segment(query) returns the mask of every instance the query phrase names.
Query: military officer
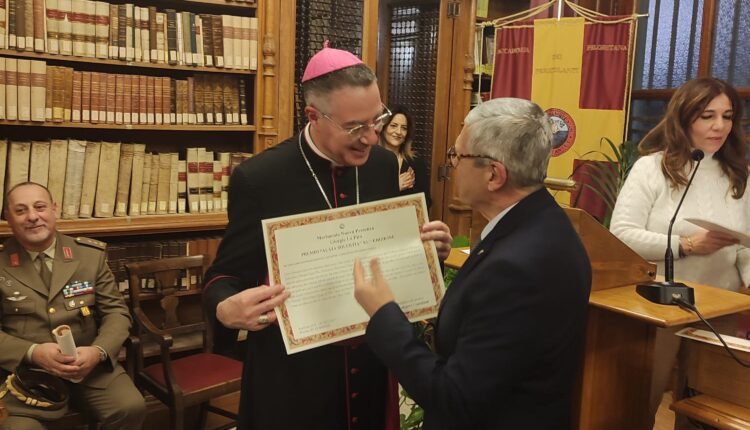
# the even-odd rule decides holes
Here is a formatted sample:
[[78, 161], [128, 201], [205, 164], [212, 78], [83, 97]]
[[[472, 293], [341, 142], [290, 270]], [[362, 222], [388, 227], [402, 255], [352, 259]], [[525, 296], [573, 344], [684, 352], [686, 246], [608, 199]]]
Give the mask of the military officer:
[[[0, 250], [0, 373], [10, 373], [23, 362], [69, 381], [81, 380], [77, 383], [67, 382], [72, 406], [100, 422], [103, 429], [140, 429], [145, 416], [145, 401], [117, 360], [119, 350], [128, 335], [131, 322], [129, 312], [105, 260], [105, 243], [90, 239], [69, 237], [56, 232], [56, 222], [59, 213], [48, 189], [36, 183], [26, 182], [13, 187], [7, 192], [5, 216], [13, 233]], [[44, 422], [34, 418], [34, 409], [14, 411], [7, 396], [5, 400], [11, 415], [3, 425], [3, 429], [45, 429]], [[76, 345], [76, 356], [63, 355], [50, 331], [62, 324], [70, 326]]]

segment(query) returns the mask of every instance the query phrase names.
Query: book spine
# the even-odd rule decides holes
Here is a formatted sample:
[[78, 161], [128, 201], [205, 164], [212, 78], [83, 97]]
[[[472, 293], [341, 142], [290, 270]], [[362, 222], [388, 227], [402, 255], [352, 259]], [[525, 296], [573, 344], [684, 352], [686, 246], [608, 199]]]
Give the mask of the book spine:
[[85, 71], [82, 72], [81, 99], [81, 122], [91, 122], [91, 72]]
[[6, 73], [5, 69], [6, 59], [5, 57], [0, 57], [0, 120], [6, 119], [6, 79], [5, 75]]
[[147, 22], [149, 30], [149, 61], [156, 63], [158, 60], [158, 56], [157, 52], [158, 48], [157, 38], [158, 30], [157, 24], [158, 24], [156, 8], [155, 6], [150, 6], [147, 8], [148, 18]]
[[16, 2], [19, 0], [8, 0], [8, 3], [6, 11], [7, 21], [7, 49], [15, 49], [17, 46], [16, 14], [17, 7]]
[[234, 30], [232, 17], [228, 15], [221, 15], [223, 36], [222, 42], [224, 57], [224, 67], [232, 69], [234, 68]]
[[85, 152], [83, 167], [83, 173], [80, 200], [78, 216], [82, 218], [91, 218], [93, 213], [99, 168], [101, 144], [97, 142], [87, 142]]
[[132, 124], [132, 90], [133, 86], [132, 82], [133, 76], [131, 75], [124, 75], [124, 82], [123, 89], [124, 93], [123, 98], [123, 124]]
[[85, 31], [86, 33], [85, 24], [86, 17], [85, 10], [85, 4], [84, 0], [72, 0], [72, 10], [70, 16], [72, 28], [72, 33], [73, 55], [75, 56], [84, 57], [86, 54], [85, 39]]
[[72, 92], [71, 113], [71, 122], [81, 122], [82, 96], [82, 72], [78, 71], [74, 71], [73, 74]]
[[200, 16], [202, 25], [202, 38], [203, 46], [204, 62], [205, 66], [210, 67], [214, 67], [213, 46], [213, 39], [212, 23], [213, 21], [210, 15], [203, 14]]
[[83, 174], [86, 145], [85, 141], [71, 139], [68, 143], [67, 165], [64, 184], [62, 216], [63, 219], [73, 219], [77, 218], [79, 213]]
[[95, 37], [96, 57], [99, 58], [105, 59], [109, 57], [109, 45], [110, 23], [109, 7], [108, 3], [101, 1], [96, 1], [95, 6]]
[[109, 58], [114, 59], [119, 59], [119, 47], [118, 43], [119, 37], [119, 6], [116, 4], [109, 4]]
[[46, 66], [45, 101], [45, 121], [53, 121], [53, 109], [54, 79], [54, 66]]
[[177, 209], [178, 213], [186, 213], [187, 209], [187, 198], [188, 194], [187, 189], [187, 164], [186, 160], [178, 160], [178, 186], [177, 205]]
[[154, 94], [153, 99], [154, 109], [154, 116], [155, 124], [163, 124], [163, 94], [161, 82], [161, 79], [155, 76], [153, 84]]
[[134, 33], [135, 35], [134, 29], [135, 25], [134, 16], [134, 4], [129, 3], [124, 6], [126, 6], [126, 28], [125, 37], [126, 55], [125, 59], [128, 61], [133, 61], [135, 56]]
[[106, 96], [106, 123], [111, 124], [116, 123], [116, 96], [117, 92], [116, 90], [117, 78], [117, 74], [105, 74], [106, 80], [106, 88], [105, 92]]
[[58, 0], [58, 28], [59, 50], [61, 55], [72, 55], [73, 52], [72, 47], [72, 4], [71, 0]]
[[54, 54], [59, 54], [59, 42], [58, 25], [59, 21], [58, 0], [46, 0], [46, 14], [47, 36], [47, 53]]
[[97, 16], [96, 3], [94, 0], [85, 0], [85, 14], [83, 15], [84, 19], [84, 32], [85, 54], [86, 57], [93, 58], [97, 56], [96, 47], [97, 30], [96, 27]]
[[213, 31], [212, 35], [212, 39], [214, 58], [214, 64], [218, 67], [222, 68], [225, 66], [224, 61], [224, 47], [223, 43], [224, 38], [223, 31], [223, 23], [221, 15], [212, 15], [212, 27]]
[[119, 217], [127, 215], [127, 211], [129, 199], [129, 194], [131, 179], [133, 165], [134, 151], [134, 144], [122, 144], [120, 150], [119, 164], [117, 180], [115, 205], [114, 216]]
[[16, 44], [15, 46], [18, 51], [24, 51], [26, 47], [25, 30], [25, 18], [26, 13], [25, 8], [25, 0], [15, 0], [15, 24]]
[[150, 43], [151, 38], [150, 36], [149, 13], [149, 9], [146, 7], [142, 7], [140, 10], [140, 23], [141, 45], [141, 60], [144, 62], [150, 62], [150, 52], [151, 54]]
[[146, 215], [148, 211], [149, 191], [151, 174], [152, 156], [151, 154], [145, 153], [143, 159], [143, 171], [141, 189], [139, 209], [140, 214]]
[[91, 72], [91, 76], [90, 103], [90, 117], [92, 123], [100, 123], [100, 118], [99, 114], [100, 108], [99, 104], [101, 87], [100, 82], [100, 74], [97, 72]]
[[18, 93], [17, 72], [18, 60], [14, 58], [5, 58], [5, 71], [6, 93], [6, 120], [18, 120]]
[[33, 0], [33, 25], [33, 47], [35, 52], [45, 52], [46, 44], [45, 18], [46, 18], [45, 4], [44, 0]]
[[57, 66], [53, 70], [53, 92], [52, 115], [53, 122], [62, 122], [66, 119], [64, 114], [65, 108], [64, 101], [65, 103], [65, 68]]
[[233, 46], [232, 50], [233, 54], [233, 67], [236, 69], [242, 69], [242, 59], [243, 55], [242, 50], [242, 17], [238, 16], [231, 16], [232, 38], [232, 42]]
[[132, 170], [130, 185], [129, 202], [129, 207], [128, 214], [132, 216], [140, 215], [140, 204], [142, 192], [144, 168], [145, 144], [134, 144]]
[[167, 63], [174, 65], [178, 64], [177, 28], [176, 15], [176, 11], [167, 8], [166, 12], [166, 16], [167, 20], [166, 24], [167, 30], [167, 48], [169, 53]]
[[139, 94], [138, 96], [139, 104], [138, 110], [139, 114], [139, 124], [148, 124], [148, 95], [147, 76], [143, 75], [138, 76], [139, 80], [138, 88], [137, 90]]
[[23, 19], [24, 24], [25, 44], [25, 51], [33, 51], [34, 49], [34, 2], [33, 0], [25, 0], [24, 4], [25, 12]]
[[127, 33], [127, 4], [118, 4], [118, 32], [117, 36], [118, 44], [117, 42], [118, 50], [118, 58], [124, 60], [127, 58], [127, 45], [126, 41]]
[[44, 122], [46, 117], [46, 63], [43, 61], [31, 60], [30, 74], [31, 96], [31, 120], [37, 122]]
[[102, 142], [99, 163], [99, 170], [95, 200], [94, 217], [112, 217], [113, 215], [116, 196], [118, 175], [119, 173], [120, 143], [116, 143]]
[[[64, 139], [52, 139], [50, 142], [50, 162], [48, 178], [48, 186], [53, 202], [57, 204], [59, 208], [63, 208], [63, 200], [64, 182], [66, 173], [68, 150], [68, 141]], [[0, 151], [0, 157], [4, 157], [4, 151]], [[0, 166], [5, 165], [4, 161]], [[0, 175], [1, 180], [4, 175]]]
[[20, 59], [18, 61], [17, 81], [18, 101], [18, 120], [23, 121], [31, 121], [31, 115], [31, 65], [30, 60]]

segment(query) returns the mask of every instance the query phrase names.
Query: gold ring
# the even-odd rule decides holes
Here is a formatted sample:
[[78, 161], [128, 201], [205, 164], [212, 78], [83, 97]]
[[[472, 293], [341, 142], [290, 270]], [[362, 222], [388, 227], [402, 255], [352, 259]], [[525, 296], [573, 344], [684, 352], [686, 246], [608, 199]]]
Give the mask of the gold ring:
[[269, 319], [267, 314], [265, 312], [258, 317], [258, 324], [263, 325], [269, 324]]

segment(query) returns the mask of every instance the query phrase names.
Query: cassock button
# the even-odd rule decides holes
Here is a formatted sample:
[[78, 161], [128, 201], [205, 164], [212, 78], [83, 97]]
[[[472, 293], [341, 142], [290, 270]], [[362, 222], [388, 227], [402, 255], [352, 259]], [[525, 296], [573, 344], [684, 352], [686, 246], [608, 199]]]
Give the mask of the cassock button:
[[358, 422], [358, 417], [355, 416], [354, 418], [353, 416], [351, 420], [352, 424], [357, 424]]
[[50, 307], [48, 310], [49, 314], [54, 314], [56, 311], [54, 307]]
[[352, 368], [351, 367], [350, 372], [352, 375], [356, 375], [359, 371], [359, 369], [357, 368]]
[[343, 193], [340, 193], [339, 196], [339, 198], [343, 199], [347, 198], [347, 194]]
[[358, 397], [359, 393], [357, 392], [352, 392], [351, 394], [351, 398], [354, 399], [356, 399]]

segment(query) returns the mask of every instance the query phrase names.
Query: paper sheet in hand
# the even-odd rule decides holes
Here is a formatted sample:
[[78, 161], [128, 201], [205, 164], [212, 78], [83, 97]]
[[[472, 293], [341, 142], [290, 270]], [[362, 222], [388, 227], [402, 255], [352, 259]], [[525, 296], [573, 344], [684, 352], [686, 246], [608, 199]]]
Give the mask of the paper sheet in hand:
[[262, 220], [270, 283], [282, 283], [291, 294], [291, 298], [275, 310], [288, 354], [302, 351], [364, 334], [369, 317], [354, 299], [353, 269], [355, 258], [360, 258], [369, 277], [369, 262], [372, 257], [378, 257], [385, 277], [402, 309], [410, 320], [415, 321], [436, 316], [439, 303], [444, 293], [444, 286], [434, 242], [421, 242], [419, 226], [427, 221], [427, 210], [423, 194], [419, 194], [340, 208], [278, 218]]
[[742, 245], [746, 247], [750, 247], [750, 236], [745, 234], [728, 228], [712, 222], [700, 219], [692, 218], [686, 218], [685, 221], [686, 221], [710, 231], [714, 231], [724, 233], [733, 237], [739, 240]]

